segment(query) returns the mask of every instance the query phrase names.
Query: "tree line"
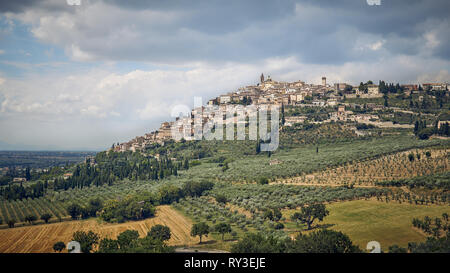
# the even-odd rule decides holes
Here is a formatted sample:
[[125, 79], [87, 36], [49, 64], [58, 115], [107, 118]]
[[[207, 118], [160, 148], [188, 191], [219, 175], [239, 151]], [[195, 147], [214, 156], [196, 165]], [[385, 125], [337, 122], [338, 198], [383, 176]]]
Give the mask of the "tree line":
[[32, 183], [26, 186], [24, 186], [22, 182], [19, 185], [15, 184], [9, 184], [6, 186], [0, 187], [0, 195], [3, 199], [8, 200], [13, 200], [31, 198], [36, 198], [40, 197], [44, 195], [48, 186], [48, 181], [43, 182], [39, 181], [38, 182]]
[[57, 191], [94, 186], [111, 185], [117, 180], [129, 179], [134, 181], [139, 180], [159, 180], [172, 175], [178, 175], [178, 170], [184, 170], [189, 169], [189, 161], [187, 158], [181, 161], [175, 162], [164, 156], [159, 159], [146, 157], [138, 153], [124, 152], [126, 153], [108, 152], [103, 152], [96, 155], [95, 164], [91, 164], [90, 159], [85, 163], [75, 165], [71, 176], [66, 178], [60, 177], [55, 178], [54, 181], [49, 182], [46, 180], [43, 182], [39, 181], [25, 185], [11, 185], [0, 187], [0, 195], [6, 200], [14, 200], [28, 198], [37, 198], [43, 196], [46, 192], [48, 188]]
[[[89, 253], [93, 252], [100, 253], [169, 253], [174, 252], [174, 248], [167, 245], [167, 241], [171, 238], [171, 231], [169, 227], [161, 225], [155, 225], [150, 229], [145, 237], [141, 238], [136, 230], [126, 230], [118, 235], [116, 240], [107, 237], [100, 240], [100, 235], [92, 231], [84, 232], [86, 231], [76, 231], [72, 237], [72, 241], [76, 241], [80, 243], [81, 251], [83, 253]], [[66, 247], [64, 242], [59, 241], [54, 244], [53, 248], [55, 252], [62, 252]]]
[[439, 120], [435, 122], [434, 126], [428, 127], [426, 121], [424, 120], [416, 120], [413, 131], [416, 136], [420, 139], [424, 139], [422, 140], [428, 139], [434, 134], [435, 134], [443, 136], [450, 136], [449, 122], [443, 122], [439, 127], [438, 124]]
[[98, 198], [90, 200], [87, 206], [83, 206], [76, 203], [70, 204], [67, 208], [69, 215], [75, 220], [80, 218], [84, 219], [98, 216], [106, 222], [116, 222], [121, 223], [127, 221], [140, 220], [155, 216], [156, 206], [176, 202], [180, 199], [188, 196], [192, 197], [201, 196], [204, 191], [212, 189], [214, 184], [208, 181], [196, 182], [188, 181], [181, 187], [170, 185], [161, 186], [158, 191], [154, 193], [150, 192], [144, 192], [127, 196], [123, 198], [109, 200], [104, 203]]

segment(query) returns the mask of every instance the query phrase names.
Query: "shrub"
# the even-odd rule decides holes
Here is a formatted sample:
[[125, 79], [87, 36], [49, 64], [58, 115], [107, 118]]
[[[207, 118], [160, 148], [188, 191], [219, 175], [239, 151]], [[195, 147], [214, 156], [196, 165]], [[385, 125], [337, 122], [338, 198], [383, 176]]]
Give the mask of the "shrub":
[[73, 234], [73, 239], [71, 240], [79, 242], [81, 247], [81, 251], [84, 253], [90, 253], [94, 245], [98, 244], [99, 240], [99, 235], [91, 231], [87, 232], [82, 231], [78, 231]]
[[137, 240], [139, 237], [139, 233], [135, 230], [126, 230], [118, 235], [117, 240], [119, 247], [121, 250], [125, 250], [129, 248], [135, 247], [135, 244]]
[[33, 224], [33, 222], [37, 220], [37, 217], [34, 215], [28, 215], [25, 217], [25, 221], [30, 222], [28, 223]]
[[228, 202], [228, 200], [225, 195], [221, 194], [219, 194], [215, 196], [216, 201], [219, 203], [220, 203], [224, 204]]
[[202, 195], [204, 191], [212, 189], [214, 185], [212, 182], [203, 181], [201, 182], [197, 182], [189, 181], [184, 184], [182, 190], [185, 196], [189, 196], [193, 197]]
[[103, 205], [103, 203], [99, 198], [95, 198], [90, 200], [89, 199], [89, 203], [87, 209], [87, 213], [92, 217], [96, 217], [97, 212], [98, 212], [102, 209]]
[[129, 196], [120, 201], [116, 200], [109, 200], [105, 205], [103, 209], [100, 214], [100, 217], [104, 220], [108, 222], [122, 222], [130, 220], [140, 220], [148, 218], [154, 216], [155, 212], [155, 208], [150, 200], [146, 199], [145, 194], [141, 196], [137, 195], [133, 196]]
[[197, 160], [192, 160], [194, 161], [189, 162], [189, 166], [191, 167], [201, 165], [201, 161]]
[[405, 248], [400, 247], [397, 245], [391, 245], [393, 246], [389, 246], [389, 248], [388, 252], [391, 253], [407, 253], [407, 249]]
[[72, 218], [74, 220], [78, 219], [78, 218], [82, 212], [82, 207], [80, 205], [76, 204], [71, 204], [67, 207], [67, 211]]
[[294, 241], [293, 240], [288, 248], [288, 252], [295, 253], [356, 253], [361, 252], [358, 246], [354, 245], [348, 236], [341, 232], [330, 230], [323, 230], [317, 231], [307, 235], [299, 234]]
[[264, 177], [261, 177], [260, 179], [259, 177], [258, 184], [263, 185], [269, 184], [269, 182], [268, 178]]
[[429, 128], [425, 128], [419, 131], [418, 134], [419, 139], [425, 140], [430, 138], [431, 134], [432, 136], [434, 132], [434, 128], [430, 128], [432, 127]]
[[224, 240], [224, 237], [225, 233], [231, 233], [232, 231], [230, 224], [226, 223], [218, 223], [214, 228], [214, 230], [222, 235], [222, 240]]
[[56, 242], [53, 246], [53, 250], [56, 252], [60, 252], [65, 249], [66, 245], [65, 246], [64, 242], [58, 241], [60, 242]]
[[48, 223], [49, 219], [53, 218], [52, 217], [52, 215], [48, 213], [44, 213], [46, 214], [42, 214], [40, 218], [42, 220], [46, 223]]
[[13, 228], [14, 227], [16, 222], [14, 221], [16, 220], [9, 220], [8, 222], [8, 226], [9, 228]]
[[169, 240], [171, 237], [171, 232], [169, 227], [161, 225], [156, 225], [151, 228], [151, 229], [147, 234], [149, 237], [156, 240], [165, 241]]
[[231, 252], [234, 253], [281, 253], [285, 252], [286, 248], [286, 244], [283, 242], [277, 239], [272, 235], [266, 235], [260, 232], [255, 234], [248, 234], [237, 243], [232, 245]]

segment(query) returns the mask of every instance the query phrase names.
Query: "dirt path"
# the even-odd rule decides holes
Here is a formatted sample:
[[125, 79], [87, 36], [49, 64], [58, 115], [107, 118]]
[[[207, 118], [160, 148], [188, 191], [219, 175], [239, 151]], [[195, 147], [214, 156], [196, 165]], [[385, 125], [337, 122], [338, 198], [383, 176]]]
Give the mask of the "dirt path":
[[[330, 183], [322, 184], [316, 183], [296, 182], [288, 182], [285, 180], [281, 180], [270, 183], [271, 184], [284, 184], [293, 185], [308, 186], [312, 186], [321, 187], [319, 186], [328, 187], [342, 187], [346, 185], [342, 184]], [[352, 186], [356, 188], [384, 188], [380, 186], [370, 185], [361, 185], [353, 184]]]

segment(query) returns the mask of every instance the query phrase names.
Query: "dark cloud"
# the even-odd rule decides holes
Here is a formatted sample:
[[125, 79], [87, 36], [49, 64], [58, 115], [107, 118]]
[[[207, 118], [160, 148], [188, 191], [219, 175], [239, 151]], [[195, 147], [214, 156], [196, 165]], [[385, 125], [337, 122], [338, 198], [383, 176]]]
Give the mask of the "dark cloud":
[[412, 36], [416, 34], [414, 26], [430, 18], [438, 18], [443, 19], [448, 18], [448, 13], [450, 9], [450, 1], [446, 0], [381, 0], [381, 6], [369, 6], [366, 0], [287, 0], [283, 1], [263, 0], [250, 0], [246, 1], [236, 0], [223, 1], [219, 0], [178, 0], [170, 1], [158, 0], [146, 1], [140, 0], [128, 1], [114, 0], [103, 2], [125, 8], [139, 10], [147, 9], [163, 11], [181, 11], [190, 12], [195, 15], [194, 19], [185, 21], [186, 25], [202, 30], [213, 31], [220, 31], [224, 29], [233, 29], [237, 26], [243, 27], [248, 24], [274, 20], [293, 15], [296, 4], [316, 7], [324, 11], [325, 17], [315, 18], [330, 24], [349, 24], [368, 32], [383, 34], [394, 32], [402, 36]]
[[292, 15], [295, 9], [295, 0], [276, 1], [256, 0], [230, 0], [226, 1], [220, 0], [186, 0], [164, 1], [159, 0], [153, 1], [143, 1], [139, 0], [129, 1], [113, 0], [115, 1], [104, 1], [105, 3], [112, 4], [122, 8], [134, 10], [147, 10], [145, 9], [167, 12], [177, 11], [188, 14], [183, 21], [183, 27], [195, 29], [206, 33], [219, 34], [238, 30], [252, 24], [256, 24], [264, 22], [268, 22]]
[[[450, 7], [450, 0], [382, 0], [381, 6], [369, 6], [365, 0], [340, 0], [266, 1], [260, 0], [244, 1], [234, 0], [224, 1], [220, 0], [134, 1], [108, 1], [82, 0], [83, 12], [79, 12], [74, 15], [74, 27], [70, 30], [54, 28], [47, 30], [42, 27], [38, 33], [48, 32], [47, 37], [60, 35], [65, 39], [47, 39], [66, 48], [75, 46], [81, 51], [96, 59], [122, 61], [126, 60], [176, 63], [201, 61], [212, 62], [233, 61], [250, 62], [267, 57], [278, 57], [295, 56], [308, 63], [331, 64], [340, 64], [356, 60], [369, 61], [391, 54], [417, 55], [424, 54], [450, 60], [450, 41], [448, 14]], [[48, 0], [41, 3], [34, 1], [11, 1], [11, 4], [2, 4], [0, 10], [20, 12], [26, 9], [67, 9], [67, 5], [63, 7], [60, 2]], [[151, 13], [147, 19], [140, 16], [143, 11], [152, 11], [167, 15], [160, 20], [153, 20]], [[85, 13], [90, 7], [102, 3], [106, 10], [97, 10], [98, 16]], [[425, 36], [432, 32], [438, 42], [434, 44]], [[382, 41], [383, 50], [374, 50], [372, 45]], [[113, 8], [115, 18], [108, 18], [109, 8]], [[117, 11], [123, 10], [123, 18]]]
[[15, 12], [13, 13], [21, 12], [26, 9], [36, 5], [40, 1], [38, 0], [18, 0], [16, 1], [1, 1], [0, 4], [0, 12]]
[[67, 4], [66, 0], [10, 0], [0, 1], [0, 12], [4, 13], [7, 12], [16, 13], [20, 13], [32, 9], [39, 9], [44, 10], [49, 12], [62, 11], [73, 11], [73, 8]]

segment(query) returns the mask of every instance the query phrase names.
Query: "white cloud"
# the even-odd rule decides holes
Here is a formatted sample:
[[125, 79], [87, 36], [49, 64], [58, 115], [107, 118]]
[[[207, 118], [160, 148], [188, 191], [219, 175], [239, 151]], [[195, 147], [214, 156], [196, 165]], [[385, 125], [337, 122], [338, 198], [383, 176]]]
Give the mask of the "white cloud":
[[80, 61], [90, 61], [94, 59], [92, 55], [86, 52], [81, 50], [77, 45], [72, 44], [71, 48], [65, 51], [67, 51], [69, 56], [71, 56], [73, 60]]
[[80, 111], [81, 114], [95, 117], [100, 118], [104, 118], [106, 117], [106, 113], [102, 112], [99, 106], [95, 105], [90, 105], [84, 108], [81, 108]]
[[[258, 81], [261, 71], [275, 79], [290, 81], [301, 80], [312, 83], [320, 83], [322, 76], [326, 76], [328, 82], [345, 82], [353, 84], [369, 80], [394, 82], [449, 81], [448, 18], [436, 11], [424, 12], [422, 7], [430, 7], [421, 0], [409, 4], [406, 13], [398, 12], [400, 4], [381, 11], [367, 8], [360, 9], [349, 1], [326, 1], [325, 5], [312, 1], [277, 3], [270, 1], [237, 1], [243, 7], [239, 9], [207, 1], [201, 6], [198, 1], [184, 7], [174, 6], [169, 1], [156, 5], [153, 1], [141, 6], [139, 2], [86, 1], [79, 7], [67, 6], [64, 1], [46, 0], [32, 7], [25, 7], [14, 13], [6, 13], [4, 19], [6, 27], [0, 30], [0, 35], [15, 31], [15, 20], [27, 26], [36, 39], [53, 47], [42, 55], [57, 56], [53, 49], [62, 49], [68, 57], [77, 62], [65, 64], [69, 68], [79, 62], [91, 64], [93, 68], [79, 72], [64, 72], [46, 68], [59, 68], [61, 63], [28, 63], [21, 60], [0, 62], [25, 71], [23, 78], [0, 78], [0, 128], [9, 128], [0, 132], [0, 140], [17, 140], [45, 145], [58, 141], [64, 145], [100, 147], [106, 143], [125, 140], [157, 128], [160, 122], [170, 119], [171, 108], [178, 104], [193, 105], [193, 96], [202, 96], [204, 102], [212, 97]], [[142, 62], [143, 67], [158, 64], [161, 69], [124, 69], [129, 66], [120, 61]], [[428, 13], [437, 15], [428, 20]]]
[[373, 44], [369, 45], [370, 49], [376, 51], [382, 48], [383, 44], [384, 46], [385, 41], [378, 41]]
[[[63, 76], [51, 75], [34, 75], [18, 80], [9, 78], [0, 85], [1, 108], [0, 127], [9, 129], [0, 131], [0, 139], [5, 140], [21, 140], [25, 143], [48, 145], [57, 141], [68, 147], [83, 147], [98, 148], [113, 142], [124, 141], [158, 128], [160, 122], [170, 120], [171, 109], [176, 105], [185, 104], [192, 108], [194, 96], [201, 96], [204, 102], [220, 94], [235, 90], [239, 87], [257, 83], [261, 72], [275, 79], [288, 81], [301, 80], [311, 83], [320, 83], [321, 77], [326, 76], [328, 82], [345, 82], [353, 84], [369, 80], [376, 82], [381, 79], [389, 82], [412, 83], [427, 81], [449, 81], [449, 72], [438, 68], [450, 66], [447, 61], [426, 60], [409, 56], [398, 56], [387, 60], [370, 63], [358, 62], [350, 62], [343, 65], [318, 65], [304, 64], [295, 57], [279, 58], [270, 58], [255, 64], [230, 63], [216, 66], [208, 64], [198, 63], [191, 67], [173, 67], [166, 70], [136, 70], [125, 73], [112, 72], [106, 69], [96, 69]], [[42, 135], [42, 139], [35, 139], [34, 134]], [[50, 132], [53, 137], [43, 137]], [[16, 124], [27, 124], [17, 128]]]
[[205, 101], [219, 94], [235, 90], [239, 87], [256, 83], [261, 72], [276, 79], [289, 81], [302, 80], [312, 83], [319, 83], [321, 76], [327, 76], [329, 82], [346, 82], [355, 84], [369, 79], [374, 81], [383, 80], [395, 82], [413, 82], [436, 74], [441, 81], [448, 81], [448, 75], [439, 67], [448, 67], [449, 63], [445, 61], [426, 60], [409, 56], [398, 56], [387, 60], [370, 63], [356, 62], [349, 62], [342, 65], [334, 65], [304, 64], [295, 57], [279, 58], [270, 58], [255, 64], [230, 63], [218, 66], [199, 63], [192, 67], [180, 69], [175, 67], [164, 70], [136, 70], [125, 73], [109, 72], [108, 70], [96, 69], [86, 72], [62, 76], [49, 75], [43, 76], [31, 76], [22, 80], [0, 78], [0, 92], [5, 98], [3, 109], [11, 115], [23, 113], [33, 114], [33, 118], [50, 120], [64, 116], [84, 115], [93, 118], [120, 118], [130, 120], [155, 120], [170, 116], [170, 108], [174, 105], [182, 103], [192, 105], [194, 96], [202, 96]]
[[435, 32], [431, 31], [424, 34], [424, 37], [426, 42], [425, 46], [432, 49], [437, 47], [438, 45], [439, 47], [440, 42], [437, 37]]

